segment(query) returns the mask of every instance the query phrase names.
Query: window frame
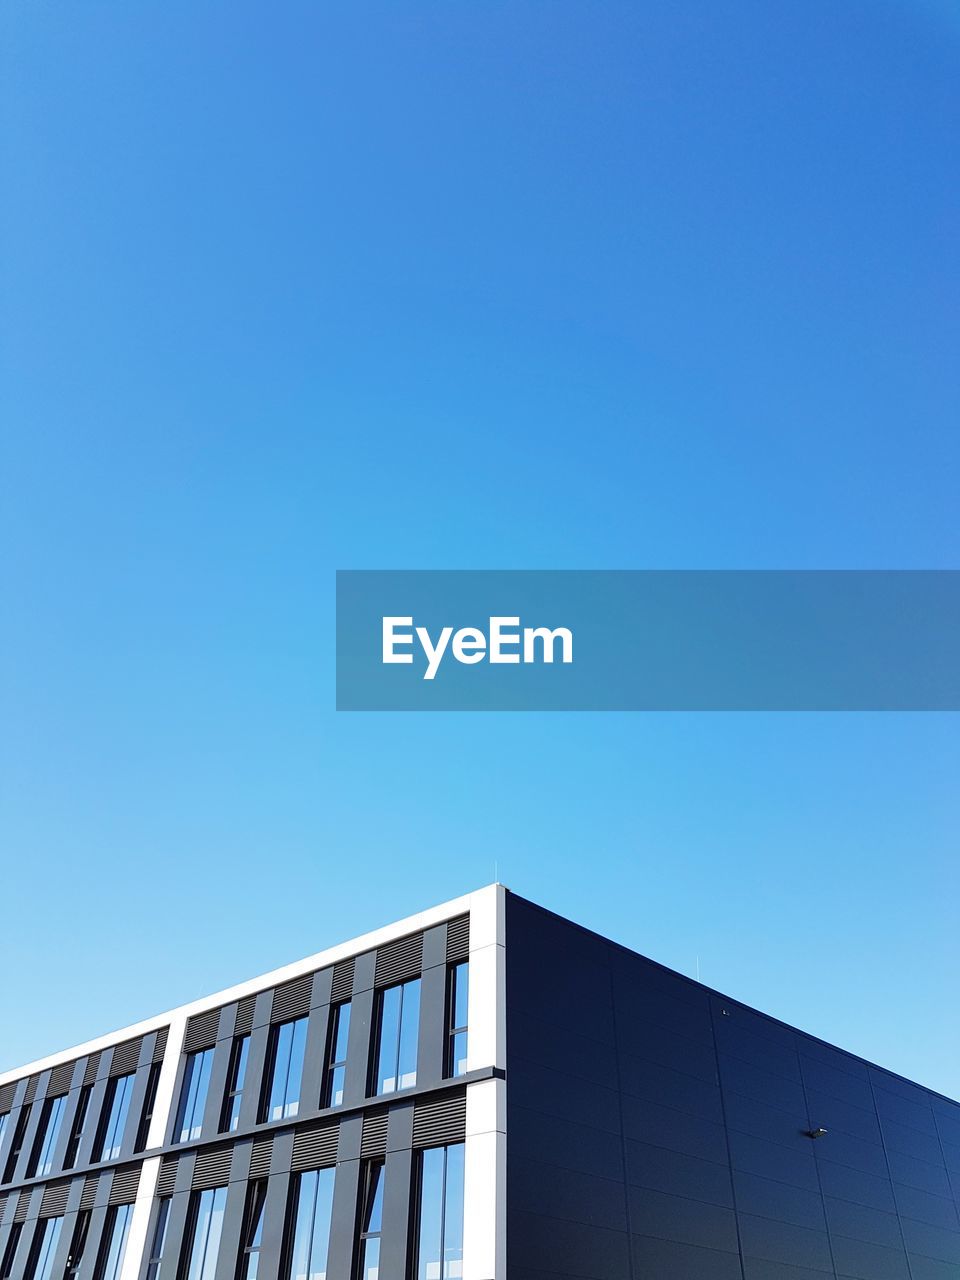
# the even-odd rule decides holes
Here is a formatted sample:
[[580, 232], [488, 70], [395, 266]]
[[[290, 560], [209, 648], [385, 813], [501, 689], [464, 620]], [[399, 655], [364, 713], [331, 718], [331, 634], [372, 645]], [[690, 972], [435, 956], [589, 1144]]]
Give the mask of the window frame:
[[97, 1163], [120, 1158], [127, 1126], [133, 1091], [134, 1071], [110, 1078], [102, 1107], [93, 1162]]
[[23, 1222], [14, 1222], [0, 1261], [0, 1280], [8, 1280], [11, 1275], [22, 1235]]
[[[379, 1157], [365, 1161], [362, 1170], [362, 1182], [354, 1254], [354, 1280], [363, 1280], [367, 1266], [366, 1254], [369, 1242], [375, 1240], [377, 1244], [377, 1267], [379, 1271], [383, 1230], [382, 1226], [386, 1165], [385, 1158]], [[379, 1222], [375, 1229], [368, 1226], [373, 1213], [379, 1207]]]
[[156, 1280], [163, 1257], [166, 1244], [172, 1196], [163, 1196], [158, 1199], [156, 1216], [153, 1225], [150, 1248], [147, 1258], [147, 1264], [145, 1274], [145, 1280]]
[[81, 1209], [78, 1213], [71, 1240], [70, 1247], [65, 1264], [63, 1280], [75, 1280], [82, 1262], [89, 1236], [89, 1232], [92, 1216], [92, 1209]]
[[198, 1140], [202, 1137], [203, 1123], [212, 1072], [214, 1048], [208, 1047], [196, 1050], [186, 1055], [171, 1144], [178, 1145]]
[[52, 1171], [56, 1146], [66, 1110], [67, 1096], [65, 1093], [43, 1099], [40, 1119], [27, 1168], [27, 1177], [47, 1177]]
[[[459, 1078], [466, 1074], [469, 1049], [469, 959], [464, 959], [449, 964], [447, 968], [446, 1014], [445, 1012], [446, 1034], [444, 1072], [445, 1078]], [[465, 988], [464, 995], [467, 1006], [463, 1011], [465, 1020], [461, 1023], [457, 1022], [458, 975], [462, 972], [465, 976]], [[457, 1070], [457, 1041], [460, 1036], [464, 1037], [463, 1070]]]
[[26, 1132], [32, 1111], [33, 1103], [25, 1103], [20, 1107], [15, 1126], [11, 1145], [0, 1182], [4, 1184], [11, 1182], [15, 1179], [16, 1170], [26, 1137]]
[[[368, 1087], [368, 1097], [386, 1096], [416, 1087], [419, 1068], [419, 1029], [422, 989], [422, 979], [419, 975], [389, 985], [377, 990], [375, 1007], [373, 1049], [370, 1056], [371, 1076]], [[397, 1012], [397, 1022], [392, 1059], [393, 1076], [386, 1076], [384, 1070], [384, 1016], [387, 999], [394, 992], [399, 992], [399, 1006]], [[405, 1020], [404, 1013], [409, 1001], [408, 991], [416, 988], [416, 1013], [411, 1015], [416, 1049], [413, 1071], [401, 1073], [401, 1060], [405, 1037]], [[392, 1088], [381, 1088], [383, 1079], [391, 1079], [395, 1082]], [[409, 1083], [400, 1083], [403, 1077], [412, 1074], [413, 1080]], [[406, 1028], [409, 1032], [411, 1023], [407, 1021]]]
[[[212, 1198], [210, 1202], [211, 1208], [210, 1217], [212, 1226], [213, 1216], [218, 1206], [216, 1197], [222, 1192], [223, 1198], [220, 1204], [220, 1218], [216, 1249], [213, 1259], [213, 1275], [215, 1273], [223, 1240], [223, 1221], [227, 1190], [226, 1186], [195, 1190], [191, 1192], [186, 1224], [182, 1240], [180, 1257], [178, 1263], [178, 1280], [188, 1280], [193, 1269], [193, 1255], [196, 1248], [201, 1207], [203, 1203], [203, 1197], [209, 1194]], [[203, 1248], [203, 1255], [198, 1280], [203, 1280], [207, 1266], [206, 1255], [210, 1240], [210, 1228], [209, 1226]]]
[[220, 1117], [219, 1133], [232, 1133], [238, 1130], [248, 1067], [251, 1036], [247, 1033], [234, 1037], [231, 1048], [231, 1054]]
[[24, 1280], [51, 1280], [51, 1275], [65, 1215], [53, 1215], [49, 1217], [38, 1219], [24, 1271]]
[[80, 1088], [63, 1162], [63, 1170], [67, 1171], [75, 1168], [89, 1115], [90, 1102], [94, 1086], [91, 1083]]
[[[93, 1280], [119, 1280], [125, 1257], [134, 1205], [130, 1203], [109, 1206], [105, 1220], [98, 1251]], [[112, 1276], [107, 1276], [107, 1267], [115, 1246], [117, 1257]], [[119, 1242], [117, 1241], [118, 1223], [120, 1224], [119, 1233]]]
[[411, 1206], [413, 1223], [410, 1272], [411, 1280], [420, 1280], [421, 1270], [421, 1255], [424, 1212], [424, 1171], [426, 1158], [437, 1151], [443, 1153], [440, 1187], [441, 1191], [440, 1201], [437, 1207], [440, 1227], [439, 1256], [440, 1273], [436, 1280], [450, 1280], [445, 1274], [448, 1263], [446, 1256], [446, 1236], [448, 1225], [448, 1210], [450, 1151], [456, 1149], [461, 1152], [460, 1185], [460, 1257], [449, 1261], [459, 1261], [462, 1270], [463, 1252], [463, 1224], [465, 1208], [463, 1176], [465, 1165], [465, 1140], [423, 1148], [416, 1153], [415, 1191]]
[[[273, 1123], [294, 1119], [298, 1116], [301, 1099], [309, 1014], [289, 1019], [271, 1025], [266, 1066], [264, 1073], [260, 1107], [260, 1123]], [[280, 1114], [275, 1116], [271, 1114], [275, 1109], [274, 1096], [278, 1067], [281, 1061], [280, 1053], [282, 1033], [287, 1027], [291, 1028], [290, 1043], [284, 1068], [283, 1102], [280, 1106]], [[295, 1057], [295, 1050], [299, 1060], [298, 1075], [295, 1098], [290, 1097], [291, 1067]], [[302, 1044], [298, 1045], [298, 1037], [301, 1033], [297, 1028], [302, 1028]]]
[[[321, 1108], [328, 1108], [344, 1106], [343, 1098], [338, 1102], [334, 1100], [336, 1073], [340, 1070], [343, 1074], [343, 1081], [345, 1087], [349, 1045], [349, 1031], [352, 1014], [352, 999], [348, 998], [331, 1006], [323, 1090]], [[344, 1012], [346, 1012], [346, 1034], [347, 1042], [344, 1046], [342, 1057], [337, 1057], [337, 1046], [340, 1040], [341, 1024]]]

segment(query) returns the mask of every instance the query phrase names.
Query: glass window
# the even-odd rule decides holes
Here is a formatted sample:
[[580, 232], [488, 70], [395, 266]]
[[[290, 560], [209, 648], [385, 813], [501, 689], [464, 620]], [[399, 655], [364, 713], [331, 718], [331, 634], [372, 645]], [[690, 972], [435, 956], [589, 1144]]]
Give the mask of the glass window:
[[189, 1054], [186, 1062], [176, 1125], [174, 1129], [173, 1142], [183, 1142], [200, 1138], [212, 1066], [213, 1049], [209, 1048]]
[[193, 1193], [191, 1212], [192, 1225], [187, 1234], [189, 1249], [185, 1256], [185, 1264], [182, 1270], [183, 1280], [214, 1280], [222, 1232], [224, 1208], [226, 1200], [226, 1188], [222, 1187]]
[[381, 1160], [367, 1164], [360, 1224], [358, 1256], [358, 1280], [378, 1280], [382, 1224], [384, 1165]]
[[155, 1106], [161, 1068], [161, 1063], [154, 1063], [150, 1066], [142, 1111], [133, 1151], [137, 1153], [144, 1151], [147, 1145]]
[[332, 1009], [329, 1042], [327, 1075], [323, 1105], [333, 1107], [343, 1105], [345, 1077], [351, 1008], [351, 1002], [347, 1001], [337, 1005]]
[[12, 1272], [14, 1262], [22, 1231], [22, 1223], [15, 1222], [11, 1228], [0, 1266], [0, 1280], [8, 1280]]
[[447, 1022], [448, 1032], [446, 1074], [450, 1077], [458, 1077], [467, 1071], [469, 964], [465, 961], [450, 966], [447, 978]]
[[162, 1259], [166, 1242], [171, 1197], [164, 1197], [159, 1202], [157, 1217], [147, 1268], [146, 1280], [156, 1280]]
[[417, 1050], [419, 1022], [420, 979], [415, 979], [380, 992], [378, 1025], [379, 1044], [376, 1094], [383, 1094], [414, 1086], [416, 1082]]
[[48, 1175], [52, 1170], [53, 1158], [66, 1104], [65, 1094], [48, 1100], [43, 1103], [40, 1121], [27, 1172], [28, 1177]]
[[233, 1132], [238, 1128], [243, 1091], [247, 1066], [250, 1038], [248, 1034], [234, 1039], [231, 1052], [231, 1057], [220, 1127], [220, 1132]]
[[115, 1205], [108, 1210], [97, 1268], [97, 1280], [118, 1280], [122, 1266], [133, 1209], [133, 1204]]
[[2, 1113], [0, 1116], [0, 1142], [2, 1142], [8, 1119], [9, 1113]]
[[[295, 1188], [295, 1204], [288, 1280], [326, 1280], [335, 1173], [333, 1167], [300, 1173]], [[251, 1280], [247, 1277], [240, 1280]]]
[[53, 1217], [38, 1221], [33, 1245], [25, 1274], [25, 1280], [50, 1280], [56, 1250], [62, 1226], [63, 1217]]
[[91, 1210], [81, 1210], [78, 1215], [64, 1272], [64, 1280], [74, 1280], [78, 1275], [88, 1237], [91, 1217]]
[[237, 1270], [237, 1280], [256, 1280], [259, 1266], [259, 1255], [262, 1244], [263, 1224], [267, 1186], [266, 1180], [257, 1180], [248, 1186], [240, 1251]]
[[81, 1089], [64, 1160], [64, 1170], [75, 1167], [88, 1116], [92, 1085], [86, 1085]]
[[270, 1058], [272, 1065], [270, 1075], [271, 1083], [265, 1118], [270, 1121], [297, 1116], [299, 1106], [299, 1096], [307, 1028], [307, 1017], [277, 1025], [272, 1029]]
[[116, 1159], [120, 1154], [129, 1109], [133, 1086], [133, 1073], [110, 1079], [104, 1103], [102, 1136], [99, 1145], [99, 1151], [95, 1159], [100, 1160]]
[[3, 1182], [8, 1182], [12, 1180], [15, 1174], [17, 1165], [22, 1148], [32, 1107], [32, 1103], [22, 1106], [17, 1120], [11, 1147], [3, 1172]]
[[424, 1150], [421, 1156], [419, 1221], [418, 1226], [416, 1280], [459, 1280], [462, 1274], [464, 1198], [464, 1147], [463, 1143]]

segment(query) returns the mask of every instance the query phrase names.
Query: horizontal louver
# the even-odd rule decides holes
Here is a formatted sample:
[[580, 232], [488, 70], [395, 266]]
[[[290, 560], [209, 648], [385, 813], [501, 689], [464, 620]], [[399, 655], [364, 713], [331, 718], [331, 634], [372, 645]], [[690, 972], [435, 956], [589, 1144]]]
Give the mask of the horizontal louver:
[[158, 1031], [153, 1054], [153, 1063], [161, 1063], [165, 1053], [169, 1031], [169, 1027], [163, 1027]]
[[0, 1225], [2, 1225], [4, 1221], [8, 1197], [8, 1193], [0, 1193]]
[[251, 1154], [249, 1177], [253, 1179], [269, 1176], [273, 1141], [271, 1137], [254, 1142]]
[[96, 1080], [99, 1068], [101, 1055], [98, 1053], [88, 1056], [86, 1064], [82, 1084], [89, 1085], [93, 1084]]
[[178, 1161], [178, 1157], [168, 1157], [163, 1160], [158, 1178], [156, 1195], [161, 1197], [173, 1195], [175, 1185]]
[[114, 1048], [110, 1071], [111, 1077], [126, 1075], [134, 1072], [137, 1068], [142, 1041], [142, 1037], [119, 1044]]
[[13, 1221], [21, 1223], [26, 1220], [31, 1195], [30, 1191], [21, 1191], [18, 1200], [14, 1216]]
[[85, 1180], [79, 1208], [84, 1209], [92, 1209], [95, 1201], [99, 1180], [99, 1175], [88, 1175]]
[[37, 1088], [39, 1081], [39, 1075], [33, 1075], [28, 1080], [23, 1101], [24, 1105], [32, 1103], [36, 1095]]
[[238, 1036], [250, 1034], [252, 1030], [256, 996], [249, 996], [240, 1001], [237, 1008], [234, 1033]]
[[109, 1201], [110, 1205], [132, 1203], [136, 1198], [140, 1178], [141, 1168], [140, 1164], [123, 1166], [114, 1171]]
[[76, 1060], [61, 1064], [52, 1069], [47, 1091], [47, 1097], [56, 1097], [68, 1092], [72, 1084], [74, 1071], [76, 1067]]
[[216, 1008], [194, 1016], [188, 1020], [185, 1035], [183, 1049], [184, 1053], [191, 1053], [214, 1046], [216, 1042], [219, 1023], [220, 1009]]
[[437, 1100], [417, 1103], [414, 1111], [413, 1140], [414, 1146], [430, 1146], [463, 1140], [465, 1133], [465, 1120], [466, 1102], [465, 1093], [450, 1097], [444, 1097]]
[[327, 1125], [297, 1132], [294, 1139], [292, 1162], [292, 1170], [297, 1171], [328, 1166], [336, 1164], [339, 1129], [339, 1125]]
[[355, 960], [351, 958], [334, 965], [331, 994], [331, 1001], [337, 1003], [351, 999], [353, 992]]
[[50, 1183], [45, 1186], [43, 1194], [40, 1213], [41, 1217], [59, 1216], [65, 1213], [70, 1184], [69, 1180]]
[[272, 1022], [277, 1023], [306, 1016], [309, 1012], [312, 990], [313, 974], [306, 974], [299, 978], [277, 987], [274, 992], [271, 1018]]
[[381, 986], [411, 978], [419, 975], [422, 967], [422, 953], [423, 939], [422, 934], [417, 934], [386, 945], [377, 951], [375, 979], [376, 985]]
[[467, 959], [469, 951], [469, 914], [447, 922], [446, 960], [451, 963]]
[[232, 1145], [226, 1145], [202, 1151], [197, 1155], [192, 1182], [192, 1187], [199, 1190], [222, 1186], [229, 1182], [232, 1157]]
[[364, 1114], [361, 1139], [361, 1157], [367, 1158], [384, 1155], [386, 1150], [388, 1115], [384, 1112]]
[[7, 1084], [0, 1086], [0, 1114], [5, 1114], [9, 1112], [12, 1106], [17, 1082], [12, 1082]]

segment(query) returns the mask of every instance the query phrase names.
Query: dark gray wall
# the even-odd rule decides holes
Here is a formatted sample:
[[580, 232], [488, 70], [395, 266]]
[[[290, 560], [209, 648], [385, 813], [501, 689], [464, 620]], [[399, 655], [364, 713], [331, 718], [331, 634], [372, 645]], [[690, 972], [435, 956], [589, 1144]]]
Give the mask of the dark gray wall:
[[[508, 1180], [508, 1280], [545, 1280], [562, 1275], [614, 1280], [952, 1280], [960, 1279], [960, 1106], [744, 1007], [514, 896], [507, 895]], [[806, 1132], [819, 1126], [829, 1133], [813, 1141]]]

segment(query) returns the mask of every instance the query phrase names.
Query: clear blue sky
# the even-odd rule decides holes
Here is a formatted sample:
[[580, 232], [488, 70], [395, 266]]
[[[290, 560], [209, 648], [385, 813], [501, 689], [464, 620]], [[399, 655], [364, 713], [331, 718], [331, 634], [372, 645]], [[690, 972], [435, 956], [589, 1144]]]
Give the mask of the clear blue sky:
[[939, 1089], [960, 1095], [957, 1023], [960, 720], [946, 715], [338, 715], [333, 710], [333, 577], [336, 567], [956, 567], [960, 558], [960, 388], [957, 236], [960, 21], [950, 0], [682, 0], [618, 3], [43, 3], [12, 0], [2, 10], [2, 452], [0, 456], [0, 897], [16, 906], [0, 939], [0, 1067], [7, 1067], [215, 989], [494, 879], [674, 966], [738, 997]]

